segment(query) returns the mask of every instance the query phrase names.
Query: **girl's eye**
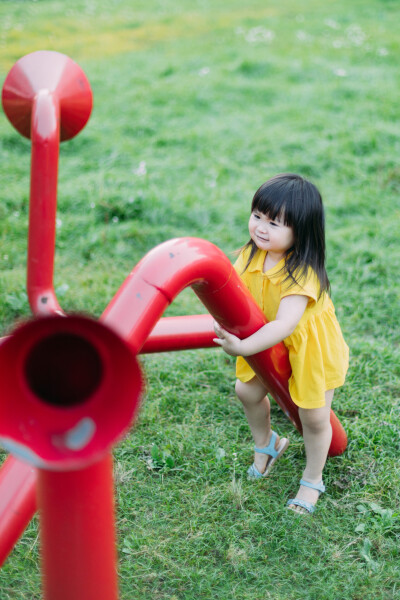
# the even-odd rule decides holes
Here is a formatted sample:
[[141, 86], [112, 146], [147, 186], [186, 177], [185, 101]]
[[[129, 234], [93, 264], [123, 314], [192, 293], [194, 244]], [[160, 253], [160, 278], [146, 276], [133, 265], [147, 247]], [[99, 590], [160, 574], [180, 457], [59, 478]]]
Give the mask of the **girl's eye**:
[[278, 223], [277, 223], [273, 221], [270, 222], [271, 226], [276, 227], [278, 226]]
[[253, 217], [258, 220], [260, 219], [260, 216], [258, 214], [254, 213], [253, 212]]

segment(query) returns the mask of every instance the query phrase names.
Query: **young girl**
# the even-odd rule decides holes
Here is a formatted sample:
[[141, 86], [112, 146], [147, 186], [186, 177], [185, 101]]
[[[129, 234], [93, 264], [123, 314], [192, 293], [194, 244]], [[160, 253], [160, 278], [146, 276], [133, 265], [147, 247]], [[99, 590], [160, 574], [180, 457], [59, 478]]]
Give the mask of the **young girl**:
[[234, 267], [270, 322], [242, 341], [215, 323], [216, 341], [229, 355], [237, 356], [236, 375], [236, 393], [243, 404], [255, 444], [254, 463], [247, 472], [250, 478], [266, 477], [275, 462], [287, 448], [289, 442], [270, 430], [270, 406], [266, 389], [243, 358], [262, 351], [283, 341], [288, 350], [292, 371], [289, 383], [290, 396], [299, 408], [306, 454], [306, 464], [296, 497], [288, 502], [288, 507], [296, 512], [313, 513], [320, 493], [325, 491], [322, 475], [331, 441], [330, 411], [334, 389], [343, 385], [348, 365], [349, 352], [336, 318], [333, 304], [328, 295], [330, 286], [325, 267], [325, 246], [324, 211], [320, 194], [316, 187], [301, 176], [289, 173], [277, 175], [262, 185], [254, 195], [249, 223], [250, 240], [242, 249]]

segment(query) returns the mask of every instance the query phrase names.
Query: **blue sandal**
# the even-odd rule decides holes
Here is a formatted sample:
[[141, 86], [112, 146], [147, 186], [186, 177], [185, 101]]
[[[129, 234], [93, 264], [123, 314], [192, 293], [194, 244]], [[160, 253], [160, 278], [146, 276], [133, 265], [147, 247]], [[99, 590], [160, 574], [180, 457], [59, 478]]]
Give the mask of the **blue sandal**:
[[[305, 509], [310, 515], [316, 510], [316, 506], [309, 502], [295, 498], [288, 501], [286, 506], [289, 507], [292, 505], [298, 506]], [[326, 489], [325, 485], [324, 485], [322, 480], [319, 484], [314, 484], [301, 479], [299, 484], [321, 492], [319, 493], [324, 493]], [[299, 514], [307, 514], [300, 511], [296, 511], [292, 508], [288, 508]]]
[[247, 473], [249, 479], [258, 479], [264, 477], [268, 475], [272, 467], [276, 461], [283, 453], [287, 448], [289, 444], [289, 440], [285, 438], [281, 438], [277, 450], [275, 447], [277, 436], [276, 432], [272, 431], [271, 438], [269, 444], [263, 448], [254, 447], [255, 452], [259, 453], [264, 454], [271, 457], [271, 459], [267, 464], [265, 471], [262, 473], [258, 470], [254, 463], [248, 470]]

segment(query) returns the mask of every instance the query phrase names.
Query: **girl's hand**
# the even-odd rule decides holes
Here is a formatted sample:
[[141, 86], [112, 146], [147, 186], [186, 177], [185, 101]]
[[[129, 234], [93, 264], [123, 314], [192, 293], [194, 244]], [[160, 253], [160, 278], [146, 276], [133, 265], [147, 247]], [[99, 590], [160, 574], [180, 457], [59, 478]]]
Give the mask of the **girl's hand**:
[[225, 352], [233, 356], [240, 356], [244, 357], [251, 356], [272, 347], [292, 334], [305, 311], [308, 301], [308, 297], [300, 295], [290, 295], [281, 300], [275, 320], [267, 323], [254, 333], [247, 338], [241, 339], [222, 328], [218, 323], [214, 322], [214, 329], [218, 337], [213, 339], [214, 342], [222, 347]]
[[232, 356], [241, 356], [240, 346], [241, 348], [241, 340], [236, 336], [230, 333], [224, 329], [214, 320], [214, 331], [218, 337], [213, 339], [214, 342], [222, 347], [223, 350], [228, 354]]

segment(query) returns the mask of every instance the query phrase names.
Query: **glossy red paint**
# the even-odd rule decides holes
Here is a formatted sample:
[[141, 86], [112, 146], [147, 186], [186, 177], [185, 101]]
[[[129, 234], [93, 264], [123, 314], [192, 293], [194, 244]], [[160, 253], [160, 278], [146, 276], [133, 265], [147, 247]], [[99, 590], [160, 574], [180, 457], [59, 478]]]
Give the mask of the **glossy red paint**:
[[[52, 51], [36, 51], [25, 56], [18, 60], [9, 72], [3, 85], [2, 100], [4, 110], [9, 120], [20, 133], [27, 138], [31, 137], [32, 114], [33, 104], [38, 95], [44, 93], [53, 96], [56, 100], [59, 111], [60, 125], [60, 141], [69, 140], [79, 133], [86, 124], [91, 114], [93, 100], [90, 85], [86, 76], [80, 66], [67, 56], [61, 53]], [[37, 124], [40, 133], [53, 118], [52, 113], [41, 123]]]
[[54, 254], [56, 227], [57, 185], [59, 147], [60, 141], [68, 140], [80, 132], [89, 119], [92, 108], [92, 92], [86, 76], [80, 67], [68, 57], [57, 52], [39, 51], [27, 55], [18, 60], [7, 76], [2, 89], [2, 102], [5, 114], [13, 125], [22, 135], [31, 139], [31, 173], [27, 273], [27, 291], [32, 310], [35, 315], [43, 315], [62, 312], [53, 289]]
[[31, 519], [36, 509], [36, 485], [37, 473], [36, 469], [29, 465], [18, 460], [12, 456], [8, 456], [0, 470], [0, 565], [2, 565], [17, 541], [24, 531], [27, 525]]
[[104, 458], [89, 466], [72, 471], [58, 472], [40, 469], [38, 473], [37, 492], [40, 515], [43, 592], [45, 600], [118, 600], [117, 562], [112, 458], [108, 453]]
[[[0, 377], [3, 401], [0, 405], [0, 438], [2, 446], [35, 468], [37, 475], [16, 459], [7, 462], [1, 473], [0, 526], [6, 534], [0, 545], [0, 557], [4, 560], [34, 512], [35, 504], [32, 492], [36, 489], [40, 516], [44, 599], [49, 600], [116, 600], [118, 596], [117, 584], [111, 448], [126, 432], [137, 412], [142, 386], [142, 378], [137, 361], [128, 344], [102, 323], [80, 316], [48, 316], [33, 320], [19, 327], [0, 346]], [[15, 508], [22, 512], [13, 518]]]
[[[151, 250], [134, 268], [108, 306], [101, 319], [117, 331], [132, 347], [137, 354], [146, 348], [146, 342], [154, 328], [154, 342], [147, 346], [153, 351], [162, 345], [162, 336], [157, 334], [157, 323], [166, 308], [185, 287], [191, 286], [212, 316], [225, 328], [241, 338], [247, 337], [259, 329], [267, 320], [240, 279], [226, 255], [216, 246], [205, 240], [194, 238], [178, 238], [164, 243]], [[297, 407], [293, 402], [287, 389], [291, 370], [285, 345], [281, 343], [247, 359], [249, 363], [293, 424], [301, 433], [301, 425]], [[330, 451], [331, 456], [341, 454], [347, 446], [347, 437], [340, 423], [332, 411], [331, 416], [333, 435]], [[190, 339], [195, 345], [197, 336], [189, 319], [180, 318], [179, 323], [181, 336], [186, 329], [184, 344], [188, 346]], [[213, 324], [202, 316], [199, 321], [203, 327], [202, 334], [209, 342], [213, 331], [205, 329]], [[171, 321], [166, 323], [165, 331], [171, 328]]]
[[142, 378], [136, 358], [127, 343], [101, 322], [81, 316], [49, 316], [30, 321], [16, 329], [0, 347], [0, 377], [3, 400], [0, 404], [0, 437], [2, 445], [39, 468], [63, 471], [82, 468], [100, 459], [125, 432], [132, 421], [139, 406], [139, 398], [142, 387]]
[[157, 322], [145, 342], [141, 350], [141, 354], [155, 353], [171, 351], [177, 351], [213, 347], [217, 346], [213, 341], [215, 334], [213, 327], [213, 317], [209, 314], [201, 314], [197, 315], [191, 315], [171, 317], [163, 317]]

